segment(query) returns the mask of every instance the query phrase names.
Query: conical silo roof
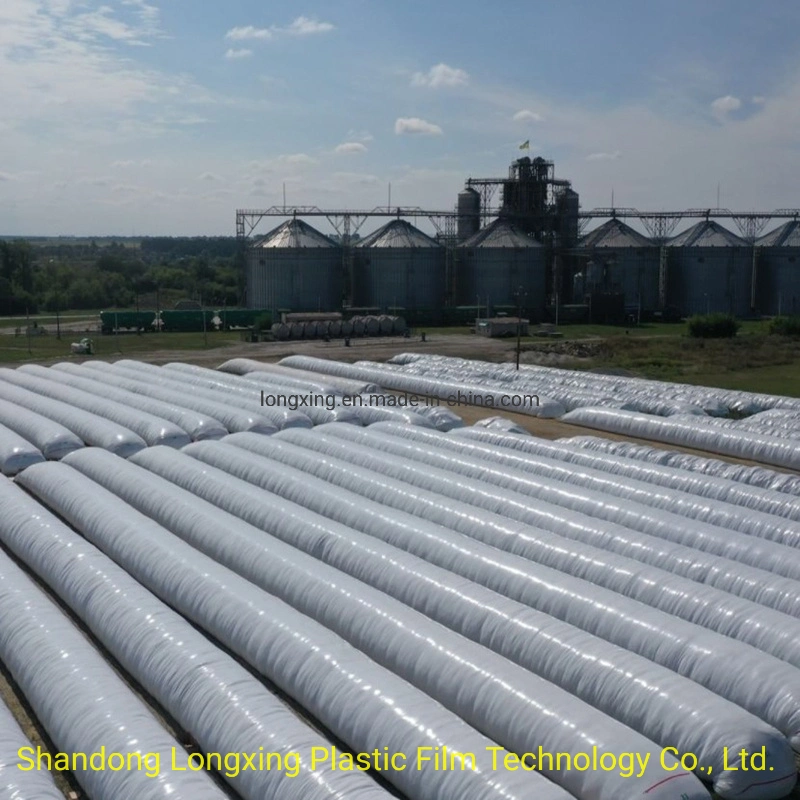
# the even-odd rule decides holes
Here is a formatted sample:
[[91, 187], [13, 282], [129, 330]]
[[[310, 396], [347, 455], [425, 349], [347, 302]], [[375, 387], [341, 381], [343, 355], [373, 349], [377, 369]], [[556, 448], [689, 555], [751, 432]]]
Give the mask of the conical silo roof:
[[614, 218], [609, 220], [587, 234], [580, 240], [579, 245], [585, 248], [603, 247], [610, 248], [619, 248], [628, 247], [637, 248], [653, 246], [652, 241], [619, 219]]
[[332, 248], [337, 246], [333, 241], [304, 221], [299, 219], [291, 219], [281, 224], [270, 232], [253, 246], [257, 248]]
[[440, 247], [439, 243], [405, 220], [397, 219], [389, 222], [385, 225], [367, 236], [359, 243], [358, 247], [381, 248], [435, 248]]
[[468, 239], [462, 246], [468, 248], [536, 248], [543, 246], [534, 239], [526, 235], [507, 220], [497, 219]]
[[759, 238], [756, 242], [758, 246], [769, 247], [800, 247], [800, 221], [796, 220], [790, 220]]
[[718, 247], [731, 246], [738, 247], [747, 245], [745, 241], [713, 220], [703, 220], [694, 225], [676, 236], [668, 242], [668, 246], [678, 247], [682, 246], [693, 247]]

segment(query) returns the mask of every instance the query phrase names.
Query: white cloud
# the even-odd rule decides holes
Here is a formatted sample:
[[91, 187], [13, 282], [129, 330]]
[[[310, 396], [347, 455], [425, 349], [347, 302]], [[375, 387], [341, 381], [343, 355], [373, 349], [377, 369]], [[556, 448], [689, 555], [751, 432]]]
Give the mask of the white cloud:
[[765, 97], [760, 95], [757, 95], [752, 97], [751, 102], [754, 104], [758, 105], [762, 105], [766, 102], [766, 98]]
[[259, 40], [266, 40], [271, 39], [273, 35], [272, 30], [265, 28], [257, 28], [250, 25], [248, 26], [241, 26], [230, 29], [225, 35], [226, 39], [234, 41]]
[[400, 135], [442, 135], [443, 131], [441, 127], [437, 125], [416, 117], [410, 118], [398, 118], [395, 123], [395, 134]]
[[541, 122], [544, 118], [539, 114], [528, 109], [524, 109], [515, 113], [512, 118], [514, 121], [533, 122]]
[[432, 67], [427, 73], [417, 72], [412, 75], [411, 84], [415, 86], [423, 86], [431, 88], [438, 88], [464, 86], [469, 83], [469, 75], [464, 69], [450, 67], [442, 62]]
[[345, 137], [347, 141], [365, 142], [371, 142], [374, 138], [370, 131], [350, 129], [347, 133]]
[[209, 182], [218, 182], [222, 179], [217, 175], [213, 173], [209, 172], [205, 172], [198, 176], [198, 180]]
[[346, 154], [355, 154], [367, 152], [367, 148], [362, 142], [346, 142], [339, 145], [335, 148], [335, 153]]
[[586, 156], [586, 161], [597, 161], [618, 160], [621, 156], [619, 149], [612, 152], [598, 152], [592, 153]]
[[225, 54], [225, 58], [231, 60], [239, 60], [248, 58], [253, 55], [253, 51], [249, 49], [244, 48], [238, 49], [234, 49], [232, 48], [227, 50]]
[[717, 119], [721, 121], [725, 120], [730, 113], [740, 109], [742, 104], [740, 99], [731, 95], [727, 95], [716, 99], [711, 103], [711, 109], [712, 113]]
[[334, 29], [334, 25], [327, 22], [322, 22], [315, 19], [302, 16], [298, 16], [285, 30], [287, 33], [299, 36], [311, 35], [329, 32]]
[[281, 156], [280, 159], [283, 163], [291, 165], [312, 165], [317, 163], [316, 159], [304, 153], [297, 153], [284, 156]]

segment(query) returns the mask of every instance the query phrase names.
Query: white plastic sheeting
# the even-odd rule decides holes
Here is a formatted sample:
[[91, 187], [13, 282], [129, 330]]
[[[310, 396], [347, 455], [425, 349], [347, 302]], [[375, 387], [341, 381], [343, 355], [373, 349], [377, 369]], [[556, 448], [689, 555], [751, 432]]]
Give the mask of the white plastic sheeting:
[[[183, 451], [207, 464], [257, 481], [257, 487], [199, 464], [192, 467], [173, 458], [158, 460], [156, 472], [233, 514], [398, 599], [547, 679], [661, 744], [697, 754], [703, 765], [712, 765], [716, 792], [736, 797], [748, 792], [739, 772], [726, 771], [719, 743], [738, 741], [744, 733], [748, 738], [747, 750], [759, 749], [764, 729], [738, 708], [669, 670], [564, 623], [508, 599], [401, 550], [320, 516], [300, 514], [293, 505], [257, 489], [283, 489], [283, 495], [315, 504], [358, 524], [359, 531], [377, 524], [382, 531], [395, 528], [425, 537], [426, 525], [400, 512], [393, 512], [291, 468], [261, 458], [224, 443], [200, 443]], [[773, 770], [780, 774], [794, 773], [788, 746], [767, 732], [768, 748], [784, 760]], [[131, 475], [126, 484], [126, 496], [149, 497], [156, 487], [132, 486]], [[97, 480], [105, 474], [102, 463], [112, 457], [98, 454], [89, 475]], [[169, 511], [158, 516], [162, 524], [179, 512]], [[230, 536], [231, 524], [220, 517], [219, 522]], [[86, 457], [70, 459], [72, 464], [86, 463]], [[696, 717], [701, 708], [704, 722], [698, 727]]]
[[329, 375], [323, 378], [316, 372], [292, 368], [280, 364], [260, 362], [245, 358], [236, 358], [225, 362], [218, 367], [219, 371], [233, 374], [244, 375], [251, 373], [265, 372], [284, 376], [296, 380], [301, 380], [308, 385], [320, 385], [338, 388], [340, 392], [351, 396], [363, 393], [378, 391], [380, 387], [373, 383], [342, 378]]
[[[800, 540], [800, 525], [757, 511], [744, 510], [729, 504], [689, 497], [685, 493], [628, 478], [621, 479], [602, 470], [603, 458], [597, 457], [595, 468], [578, 468], [555, 458], [505, 450], [495, 446], [434, 433], [410, 430], [404, 426], [384, 424], [371, 428], [370, 433], [382, 432], [394, 437], [429, 446], [454, 456], [456, 460], [439, 459], [440, 466], [533, 496], [537, 496], [601, 519], [606, 519], [647, 534], [646, 538], [635, 539], [635, 547], [613, 548], [615, 552], [626, 553], [637, 559], [663, 566], [676, 559], [692, 564], [691, 570], [680, 566], [671, 570], [687, 574], [702, 569], [704, 557], [681, 548], [671, 549], [669, 560], [662, 557], [663, 545], [652, 536], [756, 567], [756, 571], [746, 573], [752, 581], [766, 583], [770, 590], [778, 590], [777, 575], [792, 578], [794, 582], [784, 585], [787, 593], [778, 604], [763, 603], [800, 616], [800, 583], [800, 550], [770, 541], [754, 541], [753, 536], [777, 540]], [[623, 498], [626, 503], [614, 504], [609, 496]], [[549, 442], [541, 443], [557, 452], [560, 447]], [[734, 565], [720, 563], [720, 568], [737, 570]], [[759, 594], [761, 603], [766, 596]]]
[[[290, 777], [286, 770], [248, 770], [224, 776], [239, 795], [250, 800], [336, 800], [343, 796], [360, 800], [388, 800], [389, 795], [361, 773], [333, 772], [327, 766], [312, 772], [307, 761], [313, 747], [326, 747], [330, 744], [302, 721], [235, 660], [210, 643], [206, 637], [149, 592], [100, 551], [46, 511], [20, 489], [2, 481], [0, 485], [0, 539], [64, 601], [139, 684], [183, 727], [206, 753], [255, 753], [262, 746], [265, 752], [280, 753], [282, 762], [288, 753], [302, 754], [298, 775]], [[120, 458], [103, 451], [88, 449], [84, 452], [107, 455], [106, 468], [113, 470]]]
[[561, 404], [545, 396], [532, 397], [530, 393], [494, 388], [483, 383], [466, 381], [462, 379], [438, 379], [422, 376], [408, 375], [376, 362], [361, 362], [352, 365], [305, 356], [290, 356], [281, 360], [280, 364], [337, 376], [374, 382], [385, 388], [410, 393], [435, 397], [455, 403], [475, 405], [508, 410], [545, 418], [561, 416], [565, 410]]
[[[557, 752], [583, 752], [595, 745], [599, 750], [650, 753], [653, 762], [661, 755], [653, 743], [564, 691], [368, 585], [280, 541], [202, 500], [202, 487], [194, 494], [162, 481], [185, 476], [187, 470], [220, 472], [180, 454], [156, 447], [135, 463], [157, 473], [137, 478], [133, 464], [120, 466], [120, 473], [113, 477], [105, 467], [94, 470], [91, 477], [197, 548], [331, 630], [514, 753], [534, 752], [542, 741]], [[584, 780], [544, 767], [542, 773], [579, 796], [616, 796], [629, 781], [628, 791], [645, 794], [668, 775], [659, 764], [638, 779], [609, 776]], [[270, 498], [270, 512], [277, 526], [324, 527], [316, 533], [321, 539], [331, 526], [344, 535], [347, 530], [280, 498]], [[762, 727], [762, 732], [781, 754], [776, 770], [784, 779], [793, 759], [778, 733]], [[86, 462], [90, 456], [70, 463]], [[224, 542], [218, 535], [224, 529]]]
[[[106, 753], [142, 754], [143, 768], [124, 769], [119, 771], [83, 769], [79, 760], [73, 773], [92, 800], [224, 800], [225, 796], [204, 773], [174, 772], [170, 769], [173, 748], [182, 751], [178, 742], [167, 733], [150, 711], [62, 612], [4, 553], [0, 551], [0, 656], [59, 752], [92, 754], [104, 747]], [[144, 760], [149, 753], [158, 754], [159, 769], [156, 777], [148, 777]], [[39, 467], [57, 467], [61, 465], [50, 462]]]
[[494, 416], [485, 418], [474, 423], [475, 426], [485, 428], [490, 430], [529, 436], [531, 435], [526, 429], [509, 419], [501, 416]]
[[663, 418], [615, 409], [589, 407], [572, 411], [562, 418], [563, 422], [638, 438], [648, 439], [770, 464], [800, 471], [800, 442], [746, 432], [702, 426], [672, 418]]
[[66, 403], [98, 417], [107, 419], [136, 433], [150, 446], [162, 444], [167, 446], [179, 448], [190, 442], [190, 438], [184, 430], [162, 418], [115, 402], [106, 397], [100, 397], [52, 379], [34, 371], [48, 371], [37, 365], [24, 365], [15, 370], [3, 371], [2, 378], [21, 387], [46, 397]]
[[[416, 753], [418, 747], [448, 747], [449, 751], [483, 754], [493, 743], [451, 712], [350, 645], [328, 629], [210, 559], [66, 464], [51, 462], [29, 469], [19, 477], [25, 487], [59, 514], [147, 588], [229, 648], [294, 699], [356, 753], [388, 748], [389, 753]], [[474, 771], [413, 770], [383, 772], [384, 776], [412, 800], [445, 800], [456, 796], [478, 800], [522, 800], [534, 793], [537, 798], [564, 800], [570, 796], [560, 787], [533, 773], [491, 772], [482, 760]], [[692, 775], [674, 781], [693, 800], [708, 797]], [[658, 800], [663, 795], [657, 791], [647, 796]]]
[[[597, 437], [585, 436], [558, 440], [568, 444], [621, 457], [629, 463], [629, 458], [649, 463], [697, 473], [706, 476], [747, 485], [739, 487], [745, 497], [765, 497], [758, 489], [794, 496], [774, 499], [785, 504], [784, 508], [794, 508], [793, 514], [781, 514], [780, 504], [769, 506], [770, 513], [800, 519], [800, 504], [795, 499], [800, 493], [800, 477], [762, 467], [731, 463], [723, 460], [672, 451], [641, 444], [613, 441]], [[731, 500], [741, 505], [749, 505], [748, 501]], [[748, 494], [748, 487], [752, 487], [755, 491]], [[709, 480], [709, 485], [720, 485]]]
[[[747, 645], [583, 580], [479, 542], [481, 528], [489, 526], [486, 515], [469, 506], [375, 473], [371, 470], [272, 438], [238, 433], [223, 440], [238, 447], [322, 480], [353, 493], [352, 508], [367, 508], [360, 498], [379, 502], [386, 512], [367, 526], [360, 514], [344, 512], [347, 524], [518, 601], [570, 623], [684, 675], [756, 714], [789, 737], [795, 749], [800, 751], [800, 674], [795, 667]], [[291, 496], [327, 515], [340, 493], [324, 492], [318, 483], [304, 493]], [[515, 536], [523, 527], [508, 520], [502, 531]], [[263, 471], [257, 484], [271, 491], [280, 491], [281, 481], [263, 484]], [[207, 450], [192, 446], [194, 456]], [[772, 675], [775, 680], [764, 682], [764, 674]], [[253, 471], [241, 476], [253, 480]], [[389, 520], [399, 520], [403, 524], [390, 525]]]
[[453, 429], [463, 427], [465, 423], [461, 417], [449, 409], [438, 406], [431, 405], [427, 406], [417, 407], [416, 412], [430, 422], [436, 430], [447, 432]]
[[[714, 584], [706, 585], [589, 544], [585, 540], [597, 542], [623, 540], [626, 530], [567, 509], [540, 503], [533, 504], [525, 496], [431, 466], [419, 467], [422, 462], [394, 456], [389, 462], [382, 451], [339, 438], [341, 431], [331, 429], [331, 434], [306, 436], [303, 431], [285, 431], [278, 434], [281, 439], [363, 466], [411, 485], [436, 492], [438, 496], [467, 504], [484, 512], [483, 518], [489, 524], [479, 529], [483, 541], [609, 588], [674, 615], [753, 645], [800, 667], [800, 620], [751, 600], [730, 594], [718, 586], [745, 593], [744, 580], [719, 568], [697, 577]], [[510, 518], [526, 526], [515, 535], [509, 536], [505, 527]], [[564, 535], [533, 526], [542, 522]], [[759, 588], [765, 597], [769, 592], [768, 586]], [[383, 441], [376, 441], [376, 447], [387, 447]], [[360, 430], [348, 427], [347, 432]]]
[[218, 400], [209, 400], [185, 389], [169, 388], [162, 383], [158, 385], [139, 374], [121, 369], [105, 362], [89, 361], [76, 368], [76, 374], [84, 375], [116, 387], [205, 414], [219, 421], [230, 432], [244, 432], [249, 431], [266, 434], [274, 433], [279, 428], [263, 416], [250, 414], [234, 408]]
[[0, 800], [64, 800], [62, 793], [57, 789], [49, 772], [45, 770], [29, 772], [24, 772], [18, 769], [20, 762], [19, 752], [23, 748], [30, 748], [34, 749], [8, 708], [0, 701]]
[[179, 380], [185, 380], [193, 385], [233, 394], [244, 407], [252, 407], [254, 411], [261, 412], [261, 393], [273, 396], [267, 402], [280, 402], [285, 407], [287, 403], [294, 405], [316, 425], [331, 422], [341, 422], [360, 425], [360, 420], [350, 409], [335, 406], [341, 396], [341, 392], [333, 393], [284, 383], [281, 377], [267, 374], [267, 381], [260, 380], [257, 373], [245, 376], [235, 376], [185, 364], [167, 364], [160, 369]]
[[0, 423], [0, 471], [3, 475], [12, 476], [35, 463], [39, 463], [45, 460], [41, 452], [29, 442], [10, 429]]
[[36, 447], [48, 459], [59, 459], [70, 452], [84, 446], [82, 441], [73, 433], [62, 425], [46, 417], [36, 413], [15, 403], [0, 399], [0, 423], [8, 428]]
[[145, 441], [134, 432], [109, 420], [97, 416], [64, 402], [40, 395], [4, 380], [4, 373], [13, 371], [0, 368], [0, 398], [58, 423], [88, 444], [101, 447], [123, 457], [128, 456], [147, 446]]
[[[222, 388], [212, 389], [202, 386], [189, 375], [169, 372], [163, 368], [148, 363], [129, 360], [125, 359], [114, 363], [112, 369], [121, 371], [123, 374], [132, 375], [141, 380], [151, 381], [160, 386], [183, 392], [190, 388], [192, 394], [253, 413], [250, 404], [245, 404], [232, 397]], [[258, 407], [258, 416], [265, 418], [280, 429], [292, 427], [310, 428], [313, 424], [307, 416], [299, 411], [286, 408], [278, 408]]]
[[114, 387], [101, 380], [99, 375], [80, 371], [77, 365], [66, 362], [62, 362], [47, 369], [39, 368], [42, 372], [33, 373], [109, 399], [113, 401], [160, 417], [176, 425], [186, 432], [192, 441], [208, 439], [217, 439], [227, 435], [228, 431], [220, 422], [206, 415], [198, 413], [172, 403], [168, 403]]

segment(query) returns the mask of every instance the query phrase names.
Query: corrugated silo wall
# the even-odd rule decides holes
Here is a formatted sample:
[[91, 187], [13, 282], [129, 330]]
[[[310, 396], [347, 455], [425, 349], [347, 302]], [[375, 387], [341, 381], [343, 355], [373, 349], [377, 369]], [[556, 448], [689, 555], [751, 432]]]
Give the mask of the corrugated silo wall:
[[731, 313], [739, 317], [751, 316], [752, 251], [751, 247], [669, 247], [668, 288], [667, 299], [668, 305], [673, 306], [683, 315], [714, 313]]
[[365, 248], [356, 249], [354, 261], [353, 305], [365, 307], [378, 307], [384, 310], [397, 307], [410, 324], [431, 324], [439, 322], [442, 318], [445, 299], [445, 277], [446, 255], [443, 247], [397, 248], [385, 247]]
[[639, 308], [646, 313], [658, 309], [659, 263], [659, 251], [657, 247], [634, 248], [616, 248], [607, 255], [605, 260], [612, 259], [609, 269], [611, 291], [623, 293], [626, 306]]
[[516, 293], [521, 285], [526, 295], [522, 305], [526, 314], [533, 320], [541, 319], [547, 302], [546, 287], [546, 265], [545, 248], [532, 247], [510, 248], [477, 247], [473, 248], [459, 248], [457, 286], [457, 303], [461, 305], [484, 304], [488, 302], [491, 306], [513, 305], [517, 303]]
[[770, 248], [757, 248], [757, 302], [759, 311], [763, 314], [772, 315], [800, 315], [800, 247], [772, 247]]
[[286, 309], [294, 311], [332, 311], [342, 308], [343, 266], [341, 249], [332, 247], [328, 248], [253, 248], [247, 253], [246, 280], [247, 305], [251, 308]]

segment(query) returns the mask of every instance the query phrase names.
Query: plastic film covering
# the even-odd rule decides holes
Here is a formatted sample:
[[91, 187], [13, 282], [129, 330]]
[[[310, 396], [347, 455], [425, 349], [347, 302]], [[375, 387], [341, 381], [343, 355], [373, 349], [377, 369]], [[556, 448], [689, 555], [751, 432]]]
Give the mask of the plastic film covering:
[[615, 409], [589, 407], [570, 412], [561, 419], [566, 423], [607, 431], [637, 438], [648, 439], [764, 463], [800, 471], [800, 442], [746, 432], [713, 428], [671, 418], [663, 418]]
[[[319, 622], [513, 752], [533, 752], [545, 740], [557, 752], [583, 752], [595, 745], [601, 751], [651, 752], [651, 762], [660, 757], [652, 743], [568, 693], [364, 583], [280, 541], [202, 500], [202, 488], [195, 494], [164, 482], [189, 471], [223, 473], [203, 466], [186, 455], [159, 448], [135, 463], [157, 473], [137, 480], [133, 465], [122, 465], [119, 480], [106, 480], [107, 471], [96, 469], [97, 476], [115, 492], [124, 491], [123, 499], [135, 501], [133, 506], [207, 554]], [[619, 793], [627, 783], [629, 792], [645, 794], [668, 775], [660, 765], [637, 779], [611, 776], [582, 780], [544, 766], [543, 774], [578, 796], [612, 796], [611, 791]], [[270, 498], [269, 506], [276, 525], [305, 527], [322, 539], [328, 526], [345, 535], [347, 530], [280, 498]], [[784, 743], [781, 762], [775, 769], [785, 777], [793, 761], [790, 749]], [[782, 740], [776, 731], [767, 736], [771, 744]], [[219, 530], [225, 530], [225, 541], [220, 541]]]
[[33, 748], [12, 714], [5, 704], [0, 703], [0, 800], [64, 800], [62, 793], [57, 789], [49, 772], [45, 770], [29, 772], [23, 772], [18, 769], [20, 762], [19, 751], [23, 748]]
[[361, 362], [352, 365], [305, 356], [290, 356], [281, 360], [280, 364], [342, 377], [375, 382], [384, 388], [420, 395], [426, 395], [468, 404], [498, 408], [512, 408], [516, 412], [546, 418], [559, 417], [566, 411], [561, 404], [547, 397], [493, 388], [482, 383], [434, 378], [424, 376], [408, 375], [376, 362]]
[[61, 425], [86, 443], [95, 446], [101, 447], [123, 457], [127, 457], [147, 446], [144, 440], [132, 431], [107, 419], [95, 415], [64, 402], [40, 395], [4, 380], [6, 371], [13, 374], [13, 370], [0, 369], [0, 398], [6, 401], [45, 417]]
[[416, 412], [430, 422], [436, 430], [446, 432], [456, 428], [464, 427], [465, 424], [462, 418], [449, 409], [436, 406], [425, 406], [417, 408]]
[[[773, 770], [782, 776], [794, 773], [789, 745], [774, 731], [730, 703], [670, 671], [548, 615], [542, 614], [362, 533], [319, 516], [299, 513], [293, 506], [231, 476], [198, 464], [194, 466], [161, 464], [159, 459], [157, 472], [233, 514], [381, 590], [554, 683], [662, 745], [697, 754], [704, 765], [712, 765], [716, 792], [737, 797], [748, 790], [737, 772], [726, 771], [719, 742], [740, 743], [750, 751], [759, 749], [763, 741], [778, 760]], [[379, 505], [334, 488], [313, 477], [222, 443], [204, 443], [185, 449], [184, 453], [259, 480], [259, 488], [283, 487], [285, 494], [322, 500], [328, 510], [333, 505], [346, 518], [357, 515], [363, 528], [373, 523], [383, 527], [420, 528], [419, 522], [400, 513], [390, 514]], [[207, 523], [231, 533], [231, 523], [214, 514], [206, 514]], [[100, 462], [109, 458], [98, 458], [87, 472], [92, 478], [106, 475]], [[151, 497], [144, 484], [126, 490], [126, 494]], [[156, 520], [164, 524], [177, 513], [164, 503], [159, 507], [171, 509]], [[703, 709], [703, 725], [697, 726], [697, 709]], [[79, 466], [89, 460], [78, 457], [70, 462]], [[190, 495], [182, 501], [188, 504], [197, 501]], [[194, 527], [186, 536], [196, 536], [198, 523]], [[773, 788], [784, 792], [786, 784]], [[424, 524], [418, 534], [425, 536]]]
[[[245, 375], [252, 372], [267, 372], [296, 379], [301, 379], [311, 383], [320, 383], [320, 373], [312, 371], [297, 369], [278, 364], [260, 362], [244, 358], [237, 358], [225, 362], [218, 367], [219, 371], [241, 375]], [[324, 379], [324, 384], [336, 387], [343, 393], [351, 396], [376, 391], [380, 388], [377, 384], [328, 375]]]
[[[767, 584], [770, 590], [778, 590], [777, 575], [792, 578], [780, 599], [764, 603], [796, 615], [800, 614], [800, 579], [800, 551], [772, 541], [754, 541], [753, 536], [778, 540], [800, 539], [800, 526], [758, 511], [745, 511], [729, 504], [691, 498], [684, 493], [629, 479], [621, 479], [602, 471], [602, 460], [598, 458], [597, 468], [579, 468], [554, 458], [512, 452], [490, 445], [435, 433], [410, 431], [402, 426], [386, 424], [371, 428], [370, 434], [379, 432], [438, 450], [436, 462], [447, 469], [571, 508], [599, 519], [605, 519], [644, 533], [629, 554], [636, 559], [663, 566], [669, 562], [660, 555], [663, 545], [659, 538], [756, 567], [747, 578]], [[671, 559], [685, 559], [693, 565], [686, 575], [701, 569], [705, 558], [682, 547], [671, 550]], [[614, 504], [608, 496], [620, 497], [625, 503]], [[720, 568], [736, 570], [736, 566], [720, 562]], [[449, 461], [442, 457], [444, 451], [450, 455]], [[677, 573], [688, 568], [678, 566]]]
[[[316, 392], [325, 394], [344, 395], [345, 393], [341, 388], [329, 382], [320, 380], [319, 376], [315, 376], [311, 379], [302, 376], [289, 368], [280, 368], [281, 372], [271, 369], [248, 370], [241, 372], [229, 372], [218, 369], [213, 369], [177, 362], [171, 362], [163, 365], [168, 368], [177, 371], [214, 379], [223, 383], [250, 376], [267, 383], [274, 382], [295, 387], [296, 389], [308, 392]], [[264, 366], [272, 366], [277, 367], [277, 365], [260, 365]]]
[[[334, 772], [327, 768], [310, 771], [308, 759], [312, 747], [329, 747], [329, 743], [304, 723], [235, 660], [210, 643], [207, 638], [150, 593], [101, 552], [46, 511], [18, 488], [6, 482], [0, 483], [0, 536], [5, 544], [48, 584], [146, 691], [158, 701], [206, 753], [256, 753], [262, 746], [267, 753], [281, 753], [282, 764], [288, 752], [301, 754], [298, 774], [291, 778], [285, 769], [247, 770], [226, 778], [239, 795], [250, 800], [304, 800], [347, 797], [362, 800], [388, 800], [389, 795], [361, 773]], [[106, 454], [108, 469], [113, 469], [119, 458], [103, 451], [86, 451]]]
[[[416, 753], [418, 747], [447, 747], [451, 751], [481, 754], [495, 744], [428, 696], [373, 661], [326, 628], [207, 557], [66, 464], [50, 462], [28, 469], [20, 477], [25, 487], [54, 510], [140, 582], [175, 609], [216, 638], [289, 695], [357, 753], [387, 747], [389, 752]], [[446, 800], [455, 796], [477, 800], [522, 800], [534, 793], [537, 798], [565, 800], [571, 795], [536, 773], [492, 772], [488, 763], [476, 760], [476, 771], [411, 770], [383, 772], [383, 776], [412, 800]], [[692, 799], [708, 797], [691, 775], [679, 782]]]
[[[525, 496], [431, 466], [420, 467], [421, 462], [395, 456], [388, 462], [385, 456], [386, 442], [375, 442], [380, 451], [339, 438], [339, 431], [330, 430], [332, 435], [304, 437], [303, 432], [281, 431], [281, 438], [319, 452], [335, 456], [420, 488], [426, 488], [457, 502], [464, 502], [486, 514], [494, 532], [482, 539], [488, 543], [577, 576], [731, 637], [747, 642], [796, 666], [800, 666], [800, 620], [746, 598], [735, 596], [717, 586], [727, 586], [744, 594], [746, 581], [719, 568], [700, 577], [716, 585], [706, 585], [589, 544], [585, 541], [614, 541], [615, 532], [621, 541], [625, 535], [625, 530], [568, 509], [538, 502], [533, 506]], [[527, 526], [515, 536], [509, 536], [504, 527], [510, 518]], [[533, 526], [542, 522], [562, 534]], [[770, 594], [767, 587], [757, 592], [759, 599]], [[740, 571], [753, 569], [740, 564]], [[347, 432], [358, 430], [348, 426]], [[783, 580], [790, 587], [794, 582]]]
[[278, 427], [263, 416], [249, 414], [216, 400], [209, 400], [185, 389], [170, 388], [164, 384], [145, 379], [142, 375], [123, 370], [105, 362], [92, 361], [81, 364], [76, 374], [86, 375], [109, 385], [205, 414], [216, 419], [230, 432], [243, 432], [250, 431], [258, 433], [269, 434], [276, 432]]
[[284, 383], [281, 377], [267, 374], [267, 381], [260, 381], [253, 372], [252, 376], [234, 376], [190, 365], [168, 364], [161, 368], [169, 374], [176, 376], [178, 380], [183, 378], [195, 385], [234, 395], [242, 405], [260, 412], [263, 407], [261, 403], [262, 399], [266, 403], [278, 401], [286, 407], [287, 402], [302, 408], [302, 413], [315, 425], [331, 422], [339, 422], [360, 425], [360, 420], [351, 410], [335, 405], [342, 395], [339, 391], [332, 393], [328, 390], [315, 389]]
[[[121, 360], [113, 365], [115, 369], [120, 369], [124, 372], [185, 393], [189, 386], [193, 394], [251, 412], [251, 404], [243, 403], [229, 395], [223, 388], [208, 388], [193, 376], [183, 373], [168, 372], [165, 368], [146, 363], [128, 360]], [[272, 408], [259, 406], [257, 413], [280, 429], [294, 427], [309, 428], [314, 425], [307, 416], [299, 411], [286, 408]]]
[[[170, 767], [173, 748], [180, 750], [180, 745], [164, 729], [149, 710], [70, 621], [12, 561], [5, 553], [0, 552], [0, 656], [59, 752], [92, 754], [104, 747], [106, 753], [141, 754], [143, 768], [139, 771], [137, 757], [133, 756], [133, 769], [121, 771], [84, 769], [78, 760], [73, 773], [92, 800], [177, 800], [224, 800], [225, 796], [204, 773], [173, 772]], [[147, 760], [150, 753], [158, 756], [158, 774], [148, 778]], [[38, 467], [60, 467], [51, 461]]]
[[[697, 473], [706, 476], [753, 487], [756, 491], [750, 495], [745, 487], [739, 487], [746, 497], [766, 497], [756, 490], [760, 489], [797, 497], [800, 493], [800, 477], [762, 467], [737, 464], [708, 457], [699, 456], [632, 443], [612, 441], [598, 437], [585, 436], [558, 440], [583, 448], [622, 457], [628, 464], [633, 459]], [[792, 498], [782, 497], [781, 501], [793, 509], [793, 514], [781, 514], [780, 508], [770, 509], [770, 513], [800, 519], [800, 504]], [[710, 480], [709, 485], [719, 485]], [[740, 502], [742, 506], [748, 502]]]
[[[328, 482], [338, 492], [323, 492], [317, 483], [302, 496], [303, 503], [329, 516], [342, 489], [353, 493], [352, 507], [367, 508], [361, 498], [379, 503], [385, 510], [376, 522], [364, 525], [361, 515], [340, 511], [347, 524], [515, 600], [572, 624], [684, 675], [759, 716], [789, 737], [795, 749], [800, 751], [800, 676], [796, 668], [757, 649], [583, 580], [481, 543], [479, 530], [491, 524], [471, 507], [413, 487], [358, 466], [269, 437], [235, 433], [223, 441], [274, 461], [279, 468], [286, 466]], [[247, 479], [271, 491], [278, 490], [279, 482], [264, 483], [263, 469], [241, 475]], [[504, 529], [511, 536], [521, 530], [520, 524], [508, 521]], [[209, 450], [197, 446], [189, 448], [195, 457]], [[765, 683], [763, 674], [771, 674], [776, 680]]]
[[[474, 428], [458, 430], [458, 437], [449, 437], [442, 446], [456, 448], [453, 439], [461, 442], [469, 439], [485, 458], [525, 469], [542, 459], [563, 464], [554, 468], [554, 474], [562, 475], [562, 469], [567, 469], [574, 482], [579, 483], [597, 473], [610, 479], [606, 490], [621, 496], [636, 497], [640, 502], [657, 507], [662, 507], [679, 514], [794, 547], [800, 545], [796, 520], [800, 519], [800, 503], [780, 493], [743, 485], [733, 480], [711, 477], [660, 464], [643, 464], [621, 456], [608, 453], [603, 445], [597, 454], [593, 445], [582, 448], [580, 442], [569, 440], [548, 441], [532, 437], [521, 443], [518, 438]], [[754, 553], [758, 553], [762, 543], [744, 540]]]
[[45, 460], [43, 455], [36, 447], [13, 431], [0, 424], [0, 472], [5, 475], [12, 476], [35, 463], [39, 463]]
[[746, 415], [773, 409], [800, 411], [800, 400], [795, 398], [612, 375], [608, 375], [524, 364], [518, 372], [512, 364], [496, 364], [436, 355], [407, 353], [392, 357], [389, 365], [412, 374], [442, 374], [451, 373], [474, 377], [487, 382], [507, 383], [528, 389], [534, 387], [573, 407], [602, 405], [621, 406], [645, 413], [668, 416], [677, 413], [696, 412], [696, 407], [713, 416], [726, 416], [731, 410]]
[[87, 373], [81, 371], [77, 365], [62, 362], [35, 374], [39, 374], [52, 380], [67, 384], [87, 392], [98, 394], [115, 402], [162, 418], [178, 426], [194, 441], [223, 438], [229, 432], [219, 421], [209, 416], [195, 412], [172, 403], [167, 403], [112, 386], [101, 380], [100, 375], [84, 377]]
[[489, 430], [528, 436], [531, 434], [523, 427], [509, 419], [501, 416], [495, 416], [482, 419], [473, 424], [476, 426], [485, 428]]
[[0, 424], [11, 430], [38, 449], [48, 459], [59, 459], [70, 452], [84, 446], [82, 441], [73, 433], [62, 425], [46, 417], [36, 413], [15, 403], [0, 399]]
[[106, 397], [100, 397], [50, 378], [41, 376], [41, 372], [47, 373], [47, 369], [36, 365], [24, 365], [15, 370], [10, 370], [1, 376], [6, 380], [19, 386], [46, 397], [64, 402], [98, 417], [107, 419], [132, 431], [138, 435], [150, 446], [161, 445], [179, 448], [189, 443], [190, 439], [184, 430], [162, 418], [113, 401]]

